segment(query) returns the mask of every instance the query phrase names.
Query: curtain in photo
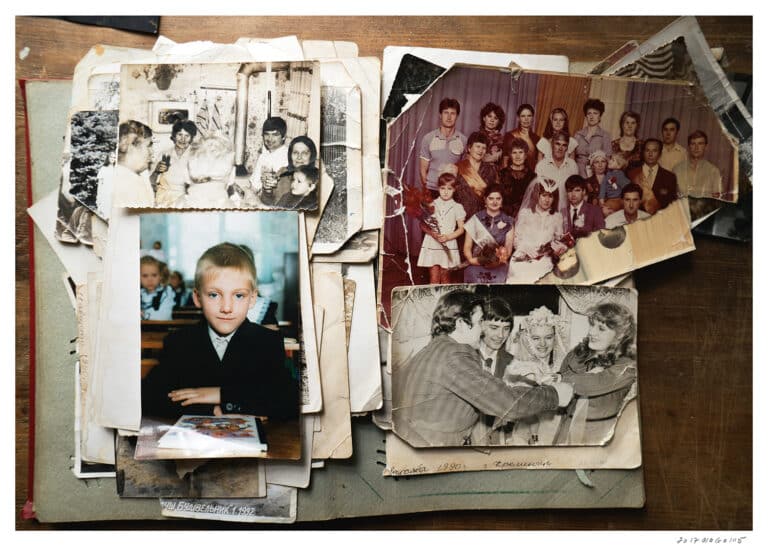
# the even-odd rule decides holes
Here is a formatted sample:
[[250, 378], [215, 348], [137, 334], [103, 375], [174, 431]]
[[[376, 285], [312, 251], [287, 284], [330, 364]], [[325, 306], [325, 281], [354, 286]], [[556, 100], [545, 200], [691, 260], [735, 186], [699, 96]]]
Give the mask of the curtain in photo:
[[552, 110], [559, 107], [565, 109], [568, 116], [569, 131], [571, 135], [583, 127], [584, 118], [583, 105], [588, 97], [590, 78], [584, 77], [555, 74], [539, 74], [535, 121], [535, 130], [539, 135], [543, 135], [545, 129]]
[[700, 129], [708, 135], [708, 147], [704, 157], [719, 168], [723, 179], [723, 185], [730, 185], [733, 180], [733, 163], [734, 151], [724, 134], [720, 123], [707, 103], [695, 97], [694, 90], [676, 85], [656, 83], [630, 82], [627, 88], [627, 109], [638, 112], [641, 117], [637, 136], [643, 139], [651, 137], [661, 139], [661, 127], [664, 120], [669, 117], [673, 117], [680, 121], [681, 126], [677, 142], [687, 149], [687, 136], [695, 130]]

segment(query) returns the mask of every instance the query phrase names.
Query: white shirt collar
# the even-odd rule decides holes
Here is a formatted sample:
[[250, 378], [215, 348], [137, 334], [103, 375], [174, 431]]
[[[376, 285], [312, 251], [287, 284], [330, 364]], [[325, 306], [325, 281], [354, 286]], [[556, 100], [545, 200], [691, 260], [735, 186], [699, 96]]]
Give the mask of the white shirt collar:
[[652, 171], [655, 173], [658, 168], [658, 163], [655, 165], [651, 167], [644, 163], [642, 167], [643, 167], [643, 171], [646, 176]]
[[227, 348], [230, 341], [232, 337], [236, 331], [234, 331], [228, 335], [224, 336], [219, 335], [208, 325], [208, 331], [211, 342], [215, 349], [220, 360], [222, 360]]
[[487, 344], [481, 339], [479, 347], [481, 355], [485, 358], [492, 357], [490, 358], [495, 358], [496, 354], [499, 350], [494, 350], [487, 346]]

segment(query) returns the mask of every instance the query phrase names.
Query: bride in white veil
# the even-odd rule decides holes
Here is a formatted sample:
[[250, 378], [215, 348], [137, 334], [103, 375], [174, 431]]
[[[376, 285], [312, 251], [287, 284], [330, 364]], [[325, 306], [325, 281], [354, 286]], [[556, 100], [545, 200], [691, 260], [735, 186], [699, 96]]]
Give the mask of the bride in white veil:
[[515, 236], [514, 249], [507, 274], [506, 283], [533, 283], [552, 270], [553, 266], [551, 256], [563, 254], [569, 247], [560, 241], [564, 234], [564, 210], [567, 204], [566, 190], [550, 179], [543, 177], [537, 177], [529, 185], [523, 198], [521, 206], [515, 221]]
[[[542, 306], [530, 312], [522, 321], [514, 340], [516, 347], [514, 358], [504, 372], [504, 381], [511, 386], [524, 385], [531, 386], [551, 384], [560, 381], [560, 366], [567, 352], [566, 344], [568, 324], [546, 307]], [[547, 412], [532, 418], [519, 421], [514, 424], [511, 434], [507, 434], [507, 443], [535, 445], [552, 445], [562, 419], [556, 412]]]

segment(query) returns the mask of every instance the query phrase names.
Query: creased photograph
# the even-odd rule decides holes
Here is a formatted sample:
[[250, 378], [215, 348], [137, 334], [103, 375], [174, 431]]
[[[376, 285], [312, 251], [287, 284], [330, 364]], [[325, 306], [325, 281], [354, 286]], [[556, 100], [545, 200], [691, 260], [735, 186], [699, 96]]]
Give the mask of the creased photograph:
[[321, 90], [321, 121], [322, 125], [320, 155], [327, 176], [332, 182], [333, 188], [328, 199], [321, 201], [322, 213], [315, 232], [311, 250], [312, 254], [328, 254], [336, 251], [361, 228], [363, 221], [362, 131], [361, 90], [347, 73], [343, 65], [337, 62], [323, 62], [321, 66], [322, 85]]
[[320, 81], [318, 64], [311, 62], [248, 62], [240, 64], [164, 64], [123, 66], [121, 77], [117, 178], [115, 204], [124, 207], [157, 208], [273, 208], [312, 210], [317, 208], [319, 177], [318, 149], [320, 133]]
[[637, 365], [636, 361], [637, 299], [634, 290], [587, 287], [478, 285], [470, 286], [439, 286], [399, 288], [394, 291], [392, 347], [392, 431], [413, 447], [506, 446], [605, 446], [613, 436], [618, 417], [636, 395]]
[[[381, 301], [385, 315], [389, 310], [391, 289], [396, 286], [447, 283], [537, 283], [551, 272], [567, 280], [577, 273], [574, 261], [584, 240], [611, 229], [645, 219], [662, 232], [671, 218], [690, 228], [686, 213], [668, 209], [688, 194], [734, 200], [738, 179], [737, 144], [695, 87], [685, 83], [533, 72], [457, 65], [446, 71], [410, 107], [387, 125], [386, 218], [381, 259]], [[663, 134], [674, 129], [689, 142], [683, 161], [663, 160]], [[625, 262], [587, 277], [591, 284], [640, 268], [639, 262]], [[690, 236], [670, 254], [665, 246], [654, 253], [656, 262], [694, 248]]]

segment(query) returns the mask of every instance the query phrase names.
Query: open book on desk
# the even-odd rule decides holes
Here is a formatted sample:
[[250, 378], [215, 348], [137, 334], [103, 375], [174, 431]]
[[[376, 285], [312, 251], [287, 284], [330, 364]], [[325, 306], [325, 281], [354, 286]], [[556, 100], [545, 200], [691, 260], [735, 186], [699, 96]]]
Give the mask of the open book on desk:
[[267, 445], [259, 419], [253, 416], [243, 415], [210, 416], [205, 415], [184, 415], [157, 440], [157, 447], [163, 449], [186, 450], [199, 452], [204, 454], [208, 451], [215, 451], [218, 455], [223, 453], [229, 456], [244, 456], [254, 452], [258, 453], [267, 452]]

